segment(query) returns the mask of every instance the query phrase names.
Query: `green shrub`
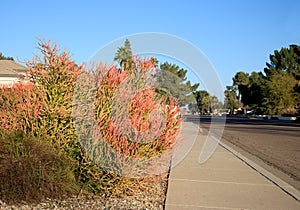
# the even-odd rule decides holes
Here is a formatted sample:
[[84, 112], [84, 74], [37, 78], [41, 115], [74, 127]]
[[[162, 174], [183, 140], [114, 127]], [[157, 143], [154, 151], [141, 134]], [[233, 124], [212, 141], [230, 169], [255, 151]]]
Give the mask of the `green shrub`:
[[15, 132], [2, 131], [0, 137], [0, 190], [0, 199], [8, 203], [12, 203], [21, 201], [32, 202], [37, 202], [45, 198], [59, 198], [70, 193], [78, 193], [79, 186], [76, 183], [73, 171], [75, 165], [71, 159], [54, 149], [52, 145], [44, 139], [35, 137], [30, 134], [25, 134], [19, 131]]

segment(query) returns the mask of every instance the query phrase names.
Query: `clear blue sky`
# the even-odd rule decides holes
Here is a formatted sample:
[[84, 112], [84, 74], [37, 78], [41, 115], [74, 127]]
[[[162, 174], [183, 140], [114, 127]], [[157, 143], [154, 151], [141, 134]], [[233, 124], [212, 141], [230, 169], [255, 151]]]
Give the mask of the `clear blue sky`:
[[157, 0], [146, 1], [141, 0], [115, 1], [67, 1], [63, 0], [43, 1], [29, 1], [1, 0], [0, 9], [1, 30], [0, 35], [0, 52], [7, 56], [18, 57], [21, 61], [31, 59], [33, 52], [37, 53], [35, 48], [38, 36], [44, 39], [56, 40], [59, 45], [72, 53], [75, 60], [79, 63], [86, 61], [95, 51], [114, 40], [127, 35], [144, 32], [159, 32], [168, 33], [184, 39], [192, 43], [197, 47], [210, 59], [221, 79], [224, 86], [232, 84], [232, 78], [236, 72], [242, 70], [247, 72], [262, 71], [270, 53], [282, 47], [286, 47], [290, 44], [300, 44], [300, 1], [296, 0], [253, 0], [249, 1], [235, 0], [205, 0], [188, 0], [184, 1], [178, 0], [167, 1]]

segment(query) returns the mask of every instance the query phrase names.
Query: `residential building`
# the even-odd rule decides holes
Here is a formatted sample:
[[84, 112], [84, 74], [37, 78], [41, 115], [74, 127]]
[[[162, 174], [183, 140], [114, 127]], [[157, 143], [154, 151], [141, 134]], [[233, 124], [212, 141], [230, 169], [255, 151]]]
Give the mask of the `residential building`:
[[26, 73], [27, 69], [26, 67], [20, 64], [19, 64], [12, 60], [0, 60], [0, 87], [6, 86], [7, 87], [12, 87], [13, 84], [22, 82], [21, 81], [21, 78], [24, 77], [25, 73]]

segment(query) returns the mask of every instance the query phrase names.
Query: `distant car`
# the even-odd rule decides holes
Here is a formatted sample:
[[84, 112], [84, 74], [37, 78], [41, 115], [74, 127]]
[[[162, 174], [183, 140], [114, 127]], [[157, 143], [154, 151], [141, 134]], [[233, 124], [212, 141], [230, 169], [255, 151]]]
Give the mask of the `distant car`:
[[246, 115], [250, 115], [254, 114], [253, 110], [250, 110], [246, 112]]

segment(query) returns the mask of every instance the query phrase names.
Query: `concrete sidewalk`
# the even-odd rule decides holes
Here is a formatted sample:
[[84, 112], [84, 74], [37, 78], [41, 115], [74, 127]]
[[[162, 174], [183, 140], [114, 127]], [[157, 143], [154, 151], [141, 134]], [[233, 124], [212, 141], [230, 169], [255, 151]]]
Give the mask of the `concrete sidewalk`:
[[[199, 133], [194, 145], [186, 157], [178, 165], [171, 169], [169, 180], [165, 210], [172, 210], [227, 209], [264, 209], [300, 209], [300, 202], [296, 199], [300, 194], [297, 190], [283, 182], [271, 174], [268, 174], [259, 168], [256, 168], [255, 164], [250, 161], [239, 154], [226, 145], [220, 144], [210, 159], [202, 165], [198, 163], [199, 154], [206, 138], [204, 134]], [[277, 186], [269, 179], [273, 180], [284, 188], [284, 190]], [[293, 197], [283, 190], [290, 192], [295, 197]], [[262, 172], [268, 175], [263, 176]]]

